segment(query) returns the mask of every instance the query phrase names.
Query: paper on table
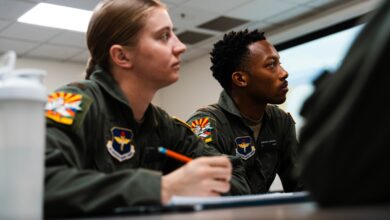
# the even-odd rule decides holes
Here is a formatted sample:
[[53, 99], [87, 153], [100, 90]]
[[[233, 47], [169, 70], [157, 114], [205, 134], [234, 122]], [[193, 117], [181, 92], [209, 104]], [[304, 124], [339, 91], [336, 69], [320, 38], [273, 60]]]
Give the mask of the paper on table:
[[232, 196], [210, 197], [193, 197], [177, 196], [173, 196], [170, 202], [170, 205], [198, 205], [206, 207], [229, 206], [239, 206], [252, 205], [271, 204], [275, 204], [291, 202], [295, 202], [308, 201], [309, 193], [305, 191], [300, 192], [286, 193], [271, 193], [250, 195]]

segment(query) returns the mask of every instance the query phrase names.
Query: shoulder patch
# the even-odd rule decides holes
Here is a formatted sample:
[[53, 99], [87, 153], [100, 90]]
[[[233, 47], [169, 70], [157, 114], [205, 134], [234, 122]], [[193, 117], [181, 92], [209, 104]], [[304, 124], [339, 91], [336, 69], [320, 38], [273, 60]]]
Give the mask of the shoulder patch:
[[214, 120], [209, 117], [201, 117], [197, 118], [194, 118], [189, 121], [189, 125], [194, 133], [198, 136], [206, 143], [213, 141], [215, 134], [215, 125]]
[[45, 116], [50, 119], [58, 123], [68, 125], [72, 125], [76, 116], [78, 112], [82, 112], [83, 108], [87, 108], [91, 102], [83, 103], [84, 99], [83, 95], [79, 94], [64, 92], [54, 92], [49, 95], [48, 100], [45, 106]]

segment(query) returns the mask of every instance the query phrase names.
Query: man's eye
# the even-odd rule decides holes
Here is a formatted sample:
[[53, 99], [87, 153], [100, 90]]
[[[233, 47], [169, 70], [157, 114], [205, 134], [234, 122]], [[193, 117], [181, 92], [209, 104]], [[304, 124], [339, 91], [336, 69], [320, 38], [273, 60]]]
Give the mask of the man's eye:
[[270, 69], [274, 69], [275, 68], [282, 63], [278, 62], [280, 61], [274, 60], [276, 61], [269, 62], [266, 67]]
[[266, 66], [269, 68], [275, 68], [276, 66], [276, 62], [271, 62], [273, 63], [270, 63]]

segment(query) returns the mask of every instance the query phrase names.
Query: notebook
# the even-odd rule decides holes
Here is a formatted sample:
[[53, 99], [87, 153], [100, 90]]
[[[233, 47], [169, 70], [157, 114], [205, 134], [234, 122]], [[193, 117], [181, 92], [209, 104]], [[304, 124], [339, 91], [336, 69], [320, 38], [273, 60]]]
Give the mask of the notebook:
[[293, 203], [310, 201], [310, 197], [308, 191], [303, 191], [299, 192], [295, 192], [287, 193], [280, 192], [274, 193], [258, 194], [235, 196], [209, 197], [195, 197], [177, 196], [173, 196], [169, 204], [171, 207], [176, 205], [181, 206], [186, 206], [193, 205], [196, 210], [229, 207], [254, 206], [255, 205], [265, 205], [278, 204]]
[[232, 207], [255, 206], [278, 204], [294, 203], [310, 201], [309, 192], [303, 191], [302, 192], [284, 193], [271, 193], [250, 195], [234, 196], [208, 197], [199, 197], [177, 196], [173, 196], [169, 204], [165, 206], [154, 205], [150, 206], [140, 206], [120, 207], [115, 209], [114, 213], [118, 214], [135, 215], [155, 214], [157, 213], [188, 212], [199, 211], [207, 209], [212, 209]]

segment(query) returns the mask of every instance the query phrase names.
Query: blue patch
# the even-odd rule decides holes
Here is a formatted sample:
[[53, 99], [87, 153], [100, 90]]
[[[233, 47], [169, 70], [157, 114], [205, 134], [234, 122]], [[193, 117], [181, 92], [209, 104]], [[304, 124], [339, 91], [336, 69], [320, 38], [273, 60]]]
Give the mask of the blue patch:
[[242, 159], [246, 160], [255, 154], [255, 146], [253, 145], [252, 138], [248, 136], [243, 136], [245, 137], [238, 137], [235, 139], [236, 147], [236, 154], [238, 154]]
[[114, 126], [111, 130], [112, 138], [113, 139], [108, 141], [106, 146], [108, 150], [109, 153], [120, 162], [132, 158], [135, 152], [135, 148], [133, 142], [133, 134], [132, 130], [123, 128], [115, 127]]

